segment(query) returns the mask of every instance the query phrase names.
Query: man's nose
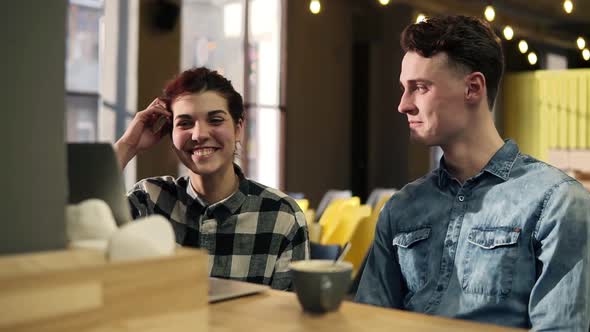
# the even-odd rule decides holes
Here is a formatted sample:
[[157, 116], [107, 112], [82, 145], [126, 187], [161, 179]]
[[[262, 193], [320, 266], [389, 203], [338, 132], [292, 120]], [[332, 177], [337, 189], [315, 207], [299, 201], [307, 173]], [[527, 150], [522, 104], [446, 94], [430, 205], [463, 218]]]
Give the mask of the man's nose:
[[412, 99], [408, 94], [407, 92], [403, 92], [401, 98], [400, 97], [400, 102], [398, 106], [398, 112], [405, 114], [410, 113], [414, 113], [416, 109], [416, 107]]

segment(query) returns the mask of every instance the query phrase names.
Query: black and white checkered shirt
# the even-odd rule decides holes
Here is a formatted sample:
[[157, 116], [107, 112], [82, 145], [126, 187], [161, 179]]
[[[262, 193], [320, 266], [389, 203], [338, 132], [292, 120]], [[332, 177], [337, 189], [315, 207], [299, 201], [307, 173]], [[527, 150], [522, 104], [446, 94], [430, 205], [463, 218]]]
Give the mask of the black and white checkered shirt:
[[203, 202], [195, 193], [188, 177], [175, 178], [168, 176], [150, 178], [140, 181], [128, 193], [133, 219], [154, 214], [162, 215], [170, 221], [175, 233], [177, 243], [186, 246], [208, 249], [209, 255], [209, 276], [218, 277], [270, 285], [274, 289], [288, 289], [291, 285], [291, 277], [287, 267], [290, 262], [309, 258], [309, 244], [305, 217], [295, 201], [284, 193], [247, 179], [236, 165], [235, 170], [240, 179], [238, 191], [222, 201], [209, 205]]

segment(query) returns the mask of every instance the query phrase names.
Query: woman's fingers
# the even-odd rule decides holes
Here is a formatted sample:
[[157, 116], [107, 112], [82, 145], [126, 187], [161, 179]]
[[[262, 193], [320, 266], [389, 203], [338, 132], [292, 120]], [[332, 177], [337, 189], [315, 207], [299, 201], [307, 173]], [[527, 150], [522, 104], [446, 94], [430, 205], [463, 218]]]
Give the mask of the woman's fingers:
[[142, 122], [151, 123], [158, 118], [162, 117], [169, 118], [171, 117], [171, 113], [165, 108], [165, 104], [161, 101], [159, 99], [155, 99], [146, 109], [142, 111], [137, 113], [137, 115]]
[[154, 124], [152, 127], [153, 134], [154, 133], [158, 133], [165, 125], [168, 121], [169, 121], [167, 117], [161, 116], [154, 122]]
[[159, 98], [155, 98], [148, 106], [148, 108], [157, 104], [160, 102]]

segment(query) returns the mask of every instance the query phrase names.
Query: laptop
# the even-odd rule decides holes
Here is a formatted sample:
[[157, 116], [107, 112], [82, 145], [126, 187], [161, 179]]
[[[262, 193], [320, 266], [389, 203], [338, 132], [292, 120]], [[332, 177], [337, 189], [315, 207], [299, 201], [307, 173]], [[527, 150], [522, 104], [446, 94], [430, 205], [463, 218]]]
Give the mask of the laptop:
[[210, 277], [209, 282], [208, 302], [213, 303], [236, 298], [256, 294], [270, 289], [270, 286], [239, 281]]
[[94, 198], [100, 199], [106, 202], [111, 209], [112, 213], [117, 225], [120, 226], [128, 222], [132, 219], [128, 202], [126, 196], [122, 174], [114, 151], [110, 143], [68, 143], [67, 148], [68, 186], [69, 190], [68, 195], [68, 204], [75, 204], [87, 199]]

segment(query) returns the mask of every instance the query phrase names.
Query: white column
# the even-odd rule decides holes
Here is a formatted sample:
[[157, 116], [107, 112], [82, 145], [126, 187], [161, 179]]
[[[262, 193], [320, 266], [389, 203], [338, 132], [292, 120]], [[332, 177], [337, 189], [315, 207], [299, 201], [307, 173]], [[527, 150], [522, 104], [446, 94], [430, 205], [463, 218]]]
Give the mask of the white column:
[[[104, 0], [104, 16], [101, 23], [100, 52], [101, 69], [100, 88], [100, 99], [98, 115], [98, 141], [114, 143], [121, 136], [137, 109], [137, 83], [139, 24], [139, 0]], [[136, 160], [132, 159], [125, 169], [125, 181], [128, 188], [136, 181]]]

